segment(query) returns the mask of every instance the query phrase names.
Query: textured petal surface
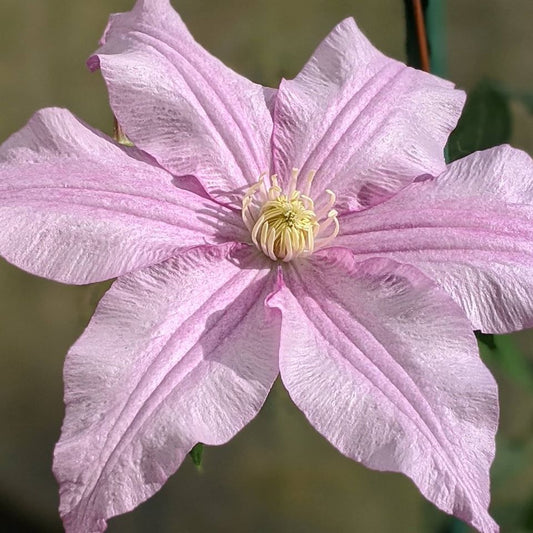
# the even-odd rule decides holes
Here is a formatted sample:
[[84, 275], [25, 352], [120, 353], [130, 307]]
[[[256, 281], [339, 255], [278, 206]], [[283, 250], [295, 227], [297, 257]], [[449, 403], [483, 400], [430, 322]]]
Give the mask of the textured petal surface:
[[67, 283], [87, 283], [106, 279], [163, 260], [182, 247], [245, 237], [239, 215], [208, 200], [179, 188], [174, 184], [172, 175], [161, 169], [136, 149], [122, 147], [86, 126], [69, 112], [61, 109], [46, 109], [37, 113], [23, 129], [8, 139], [0, 148], [0, 255], [16, 265], [35, 274]]
[[267, 106], [273, 94], [230, 70], [195, 42], [179, 16], [173, 9], [168, 0], [139, 0], [132, 11], [112, 16], [103, 39], [104, 44], [89, 61], [90, 69], [100, 68], [108, 87], [112, 107], [127, 136], [139, 147], [154, 156], [163, 167], [177, 175], [195, 175], [211, 194], [222, 199], [233, 198], [257, 180], [262, 172], [268, 172], [270, 167], [270, 139], [272, 128], [272, 118]]
[[475, 339], [461, 310], [438, 286], [413, 267], [380, 258], [356, 264], [349, 250], [336, 250], [287, 271], [284, 277], [287, 287], [276, 293], [269, 303], [282, 311], [280, 370], [282, 379], [295, 403], [306, 415], [315, 428], [344, 454], [374, 469], [402, 472], [412, 478], [424, 495], [444, 511], [452, 513], [486, 533], [496, 532], [498, 528], [487, 512], [489, 500], [489, 468], [493, 458], [498, 412], [496, 383], [479, 358]]
[[275, 311], [265, 307], [265, 299], [273, 288], [274, 276], [254, 249], [233, 245], [221, 245], [216, 247], [205, 246], [190, 250], [162, 264], [120, 278], [103, 298], [88, 328], [68, 354], [65, 367], [65, 397], [67, 409], [61, 437], [55, 452], [54, 470], [61, 487], [61, 512], [67, 533], [102, 532], [108, 518], [130, 510], [153, 494], [178, 467], [192, 446], [198, 442], [214, 445], [225, 443], [257, 414], [278, 372], [279, 318]]
[[328, 187], [337, 193], [340, 207], [356, 208], [374, 204], [422, 174], [439, 175], [445, 168], [443, 150], [449, 134], [456, 124], [464, 102], [464, 93], [453, 89], [452, 84], [434, 76], [415, 70], [385, 56], [373, 47], [358, 29], [353, 19], [347, 19], [336, 27], [322, 43], [301, 72], [294, 80], [281, 82], [276, 103], [273, 141], [276, 170], [281, 177], [286, 178], [292, 167], [301, 169], [300, 177], [304, 180], [309, 171], [317, 171], [313, 187], [315, 195]]
[[450, 165], [446, 173], [435, 179], [414, 183], [386, 202], [367, 210], [340, 217], [341, 234], [334, 243], [351, 248], [362, 258], [384, 255], [398, 261], [415, 265], [437, 281], [463, 308], [476, 328], [488, 332], [502, 333], [533, 326], [533, 160], [525, 153], [505, 145], [471, 155]]

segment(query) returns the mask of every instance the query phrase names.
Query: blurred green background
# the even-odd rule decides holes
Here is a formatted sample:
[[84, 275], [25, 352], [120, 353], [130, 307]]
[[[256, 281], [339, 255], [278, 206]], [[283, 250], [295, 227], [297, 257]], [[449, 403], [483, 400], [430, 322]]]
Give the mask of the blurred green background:
[[[309, 427], [278, 384], [260, 415], [227, 446], [206, 449], [201, 473], [188, 460], [160, 493], [133, 513], [110, 521], [110, 533], [288, 532], [455, 533], [471, 531], [428, 505], [409, 480], [399, 475], [371, 472], [343, 457]], [[71, 287], [32, 277], [0, 260], [0, 532], [61, 532], [57, 510], [57, 488], [51, 472], [52, 451], [63, 418], [61, 365], [68, 347], [82, 331], [106, 285]], [[39, 107], [66, 106], [92, 125], [110, 133], [112, 121], [101, 76], [87, 72], [83, 62], [95, 48], [110, 12], [129, 10], [134, 0], [0, 0], [0, 141], [22, 126]], [[174, 4], [198, 40], [230, 66], [259, 83], [275, 86], [281, 76], [292, 77], [333, 24], [352, 14], [374, 44], [390, 56], [404, 60], [403, 1], [392, 0], [174, 0]], [[515, 95], [526, 96], [533, 90], [533, 69], [531, 65], [533, 0], [447, 0], [442, 21], [447, 29], [448, 78], [469, 91], [482, 78], [494, 79]], [[493, 471], [493, 513], [506, 533], [533, 531], [533, 389], [530, 379], [533, 368], [533, 334], [524, 332], [503, 340], [503, 354], [493, 353], [488, 361], [500, 385], [502, 410], [497, 459]], [[520, 97], [510, 100], [513, 125], [512, 143], [533, 154], [533, 117]]]

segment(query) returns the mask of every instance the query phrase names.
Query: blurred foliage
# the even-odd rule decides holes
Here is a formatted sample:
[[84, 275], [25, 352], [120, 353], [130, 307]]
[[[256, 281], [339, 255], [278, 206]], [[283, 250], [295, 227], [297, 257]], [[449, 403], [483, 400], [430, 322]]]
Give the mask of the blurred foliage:
[[527, 108], [530, 113], [533, 113], [533, 93], [529, 92], [511, 92], [512, 96], [520, 101]]
[[491, 366], [499, 366], [505, 374], [517, 384], [523, 387], [533, 394], [533, 362], [527, 359], [518, 348], [511, 335], [491, 335], [477, 333], [481, 354], [484, 360]]
[[202, 463], [202, 459], [204, 450], [204, 446], [202, 443], [198, 443], [193, 447], [189, 453], [189, 455], [194, 465], [198, 467], [201, 467]]
[[485, 80], [479, 83], [468, 95], [464, 110], [455, 130], [451, 134], [448, 143], [448, 157], [450, 161], [459, 159], [475, 151], [482, 150], [505, 143], [509, 143], [511, 138], [512, 122], [510, 106], [508, 97], [498, 84]]
[[493, 82], [493, 85], [503, 94], [510, 100], [514, 100], [522, 104], [528, 112], [533, 114], [533, 92], [526, 91], [522, 91], [514, 89], [501, 82]]

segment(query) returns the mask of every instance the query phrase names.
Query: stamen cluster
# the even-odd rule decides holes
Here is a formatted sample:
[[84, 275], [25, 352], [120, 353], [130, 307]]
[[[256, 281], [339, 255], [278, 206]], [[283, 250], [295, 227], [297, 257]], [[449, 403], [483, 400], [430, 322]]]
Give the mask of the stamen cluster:
[[[317, 209], [313, 200], [309, 195], [315, 172], [308, 173], [303, 193], [296, 189], [299, 171], [293, 168], [287, 191], [284, 192], [279, 185], [277, 175], [270, 176], [270, 188], [265, 185], [265, 175], [261, 176], [258, 182], [247, 191], [242, 201], [242, 215], [244, 223], [250, 231], [253, 243], [269, 257], [273, 260], [282, 260], [287, 262], [301, 255], [311, 254], [315, 250], [325, 246], [335, 238], [339, 229], [336, 210], [332, 209], [335, 202], [335, 194], [329, 190], [325, 191], [327, 197]], [[324, 236], [324, 231], [333, 224], [333, 229], [329, 235]]]

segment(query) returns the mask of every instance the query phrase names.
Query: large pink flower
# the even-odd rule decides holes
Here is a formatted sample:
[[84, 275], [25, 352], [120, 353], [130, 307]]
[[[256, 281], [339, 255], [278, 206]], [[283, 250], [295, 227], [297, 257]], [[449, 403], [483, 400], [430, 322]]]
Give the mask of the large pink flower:
[[283, 80], [278, 91], [255, 85], [222, 65], [194, 41], [167, 0], [140, 0], [131, 12], [112, 16], [99, 50], [88, 62], [105, 76], [113, 111], [136, 148], [121, 146], [61, 109], [42, 110], [0, 147], [0, 253], [9, 261], [33, 273], [67, 283], [87, 283], [119, 277], [99, 305], [89, 326], [70, 351], [65, 364], [66, 416], [53, 467], [61, 486], [61, 513], [68, 533], [103, 532], [108, 518], [134, 508], [157, 491], [198, 441], [216, 446], [229, 440], [257, 414], [279, 372], [292, 398], [314, 427], [344, 454], [374, 469], [404, 472], [438, 508], [458, 516], [484, 533], [499, 529], [489, 515], [489, 468], [493, 458], [498, 412], [496, 383], [479, 358], [472, 328], [504, 333], [533, 325], [533, 161], [524, 153], [506, 146], [479, 152], [445, 168], [442, 149], [460, 114], [465, 96], [449, 83], [385, 57], [367, 41], [350, 18], [334, 28], [294, 81]]

